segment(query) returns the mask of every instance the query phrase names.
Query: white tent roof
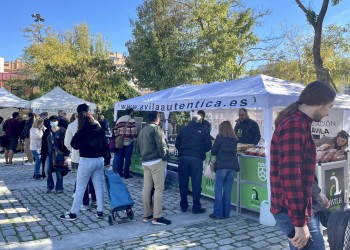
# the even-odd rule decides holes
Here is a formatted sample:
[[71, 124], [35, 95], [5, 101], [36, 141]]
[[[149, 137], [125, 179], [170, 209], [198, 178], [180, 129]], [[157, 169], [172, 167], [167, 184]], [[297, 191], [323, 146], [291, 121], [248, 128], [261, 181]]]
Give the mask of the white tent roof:
[[84, 100], [74, 96], [68, 93], [59, 87], [55, 87], [53, 90], [38, 98], [31, 101], [31, 107], [35, 113], [39, 113], [45, 111], [51, 113], [56, 113], [60, 110], [64, 110], [68, 113], [75, 113], [78, 105], [84, 103], [88, 104], [92, 110], [96, 110], [96, 104], [88, 102]]
[[20, 98], [14, 95], [4, 88], [2, 86], [0, 89], [0, 107], [13, 108], [29, 108], [30, 106], [30, 102]]
[[[123, 101], [115, 104], [115, 110], [123, 110], [128, 107], [132, 107], [136, 110], [152, 111], [186, 111], [200, 109], [226, 109], [246, 107], [247, 108], [253, 108], [257, 107], [261, 108], [276, 107], [280, 106], [284, 107], [297, 100], [301, 92], [305, 86], [301, 84], [291, 82], [264, 75], [256, 75], [258, 76], [248, 77], [227, 82], [217, 82], [201, 85], [183, 85], [156, 92], [142, 96]], [[350, 109], [350, 96], [338, 94], [335, 103], [335, 107], [347, 109]]]

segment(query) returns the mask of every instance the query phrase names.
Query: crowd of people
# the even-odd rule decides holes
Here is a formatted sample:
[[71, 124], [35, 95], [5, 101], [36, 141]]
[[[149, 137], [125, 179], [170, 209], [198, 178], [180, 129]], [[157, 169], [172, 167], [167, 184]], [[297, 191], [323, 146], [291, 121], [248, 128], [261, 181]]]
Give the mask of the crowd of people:
[[[348, 146], [349, 134], [345, 131], [340, 131], [335, 138], [323, 138], [316, 144], [311, 134], [311, 122], [318, 122], [329, 113], [335, 98], [335, 91], [330, 85], [317, 81], [306, 86], [297, 102], [293, 103], [279, 113], [275, 121], [275, 129], [272, 137], [270, 154], [271, 160], [270, 174], [271, 186], [271, 211], [279, 227], [288, 238], [291, 249], [299, 249], [307, 245], [309, 249], [325, 249], [320, 227], [320, 218], [312, 211], [318, 205], [329, 207], [329, 201], [318, 186], [315, 176], [316, 158], [316, 146], [329, 142], [333, 149], [342, 150]], [[24, 142], [27, 159], [26, 165], [34, 165], [34, 178], [38, 179], [47, 177], [47, 193], [62, 193], [64, 189], [63, 178], [68, 172], [68, 157], [71, 156], [71, 171], [77, 173], [76, 185], [71, 209], [60, 217], [64, 220], [75, 220], [79, 211], [88, 209], [93, 204], [97, 205], [96, 217], [103, 217], [103, 176], [104, 166], [109, 166], [111, 158], [110, 146], [106, 135], [110, 130], [107, 120], [100, 114], [96, 119], [89, 112], [89, 106], [83, 103], [77, 107], [77, 111], [68, 122], [65, 111], [59, 110], [58, 115], [49, 116], [45, 111], [38, 116], [31, 113], [21, 118], [18, 112], [14, 112], [11, 117], [5, 121], [0, 117], [0, 135], [5, 134], [8, 141], [4, 152], [6, 165], [13, 165], [13, 156], [20, 138]], [[230, 121], [224, 121], [219, 124], [218, 133], [213, 144], [211, 134], [211, 123], [205, 119], [205, 113], [202, 109], [192, 116], [191, 121], [179, 130], [176, 137], [175, 146], [178, 152], [178, 177], [181, 212], [190, 211], [189, 194], [189, 182], [191, 178], [193, 201], [191, 211], [193, 215], [207, 212], [200, 202], [203, 167], [203, 162], [209, 152], [216, 157], [215, 168], [215, 198], [213, 212], [209, 214], [209, 218], [216, 220], [229, 218], [231, 209], [231, 196], [233, 181], [240, 169], [237, 153], [237, 143], [258, 144], [261, 138], [259, 127], [256, 121], [250, 119], [246, 109], [242, 108], [238, 111], [238, 119], [233, 127]], [[134, 177], [130, 174], [131, 157], [134, 151], [138, 151], [141, 156], [144, 173], [142, 194], [143, 214], [143, 223], [151, 222], [156, 225], [168, 225], [172, 222], [163, 216], [163, 198], [168, 147], [164, 132], [161, 126], [161, 113], [155, 111], [149, 112], [148, 123], [138, 133], [132, 108], [127, 108], [124, 115], [117, 120], [113, 128], [113, 138], [121, 137], [123, 145], [113, 149], [114, 157], [111, 169], [125, 179]], [[53, 178], [53, 172], [56, 176], [56, 183]], [[91, 205], [88, 199], [91, 192]]]

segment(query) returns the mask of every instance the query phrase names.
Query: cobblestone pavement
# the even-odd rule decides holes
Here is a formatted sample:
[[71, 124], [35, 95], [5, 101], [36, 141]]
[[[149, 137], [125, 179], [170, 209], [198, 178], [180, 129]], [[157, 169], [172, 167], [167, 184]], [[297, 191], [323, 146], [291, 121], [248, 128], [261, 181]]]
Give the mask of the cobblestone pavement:
[[229, 249], [289, 249], [287, 242], [277, 228], [259, 225], [257, 217], [247, 216], [233, 212], [231, 219], [216, 221], [208, 218], [208, 214], [213, 210], [213, 200], [202, 198], [202, 205], [207, 208], [207, 214], [195, 215], [189, 213], [182, 213], [179, 207], [179, 196], [177, 190], [167, 189], [164, 194], [164, 217], [172, 219], [172, 226], [155, 226], [148, 223], [142, 223], [142, 204], [141, 200], [142, 180], [140, 176], [124, 180], [136, 203], [133, 208], [135, 215], [134, 221], [118, 220], [112, 227], [108, 223], [107, 216], [109, 212], [109, 206], [107, 196], [105, 196], [105, 218], [101, 220], [94, 216], [95, 210], [83, 211], [78, 215], [78, 219], [73, 222], [59, 220], [59, 216], [70, 209], [72, 202], [72, 196], [76, 175], [70, 172], [64, 179], [64, 193], [59, 194], [53, 193], [46, 194], [46, 180], [33, 180], [33, 166], [23, 166], [23, 155], [18, 154], [13, 161], [18, 165], [10, 166], [4, 166], [3, 154], [0, 158], [0, 249], [117, 249]]

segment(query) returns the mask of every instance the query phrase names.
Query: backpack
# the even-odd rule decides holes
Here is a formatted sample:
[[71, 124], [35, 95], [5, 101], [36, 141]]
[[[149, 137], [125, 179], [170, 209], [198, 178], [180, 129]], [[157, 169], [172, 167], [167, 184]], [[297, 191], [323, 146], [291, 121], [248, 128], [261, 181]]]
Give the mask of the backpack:
[[327, 229], [328, 239], [330, 250], [343, 250], [344, 245], [345, 233], [348, 223], [350, 216], [350, 209], [348, 209], [344, 210], [345, 204], [341, 204], [340, 209], [333, 211], [329, 217], [327, 225]]

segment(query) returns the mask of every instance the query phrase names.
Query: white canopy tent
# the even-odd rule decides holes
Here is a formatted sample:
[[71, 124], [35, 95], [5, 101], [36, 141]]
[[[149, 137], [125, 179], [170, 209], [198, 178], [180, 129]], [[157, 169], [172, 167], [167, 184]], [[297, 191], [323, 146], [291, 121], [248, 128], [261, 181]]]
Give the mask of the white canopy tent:
[[[146, 95], [115, 103], [114, 110], [114, 119], [116, 120], [117, 110], [124, 110], [129, 107], [139, 111], [155, 111], [164, 112], [166, 119], [168, 118], [169, 112], [178, 111], [192, 111], [201, 109], [205, 110], [249, 108], [257, 108], [261, 109], [264, 123], [262, 135], [265, 140], [266, 153], [270, 151], [270, 141], [272, 137], [273, 119], [273, 107], [285, 107], [291, 103], [297, 101], [298, 97], [305, 86], [300, 84], [287, 81], [264, 75], [252, 76], [227, 82], [217, 82], [201, 85], [183, 85], [156, 92]], [[350, 131], [350, 96], [346, 95], [338, 94], [334, 104], [334, 108], [345, 109], [343, 116], [343, 129]], [[266, 162], [266, 170], [269, 174], [270, 164], [270, 157], [267, 153]], [[268, 195], [270, 198], [270, 185], [268, 177]]]
[[0, 89], [0, 107], [3, 108], [30, 108], [30, 102], [20, 98], [14, 95], [4, 88], [2, 86]]
[[48, 112], [49, 113], [56, 113], [60, 110], [65, 110], [67, 114], [71, 114], [76, 112], [76, 109], [79, 104], [85, 103], [89, 105], [91, 110], [96, 110], [96, 104], [94, 103], [88, 102], [84, 100], [74, 96], [68, 93], [59, 87], [55, 87], [53, 90], [38, 98], [31, 101], [31, 107], [34, 113]]

